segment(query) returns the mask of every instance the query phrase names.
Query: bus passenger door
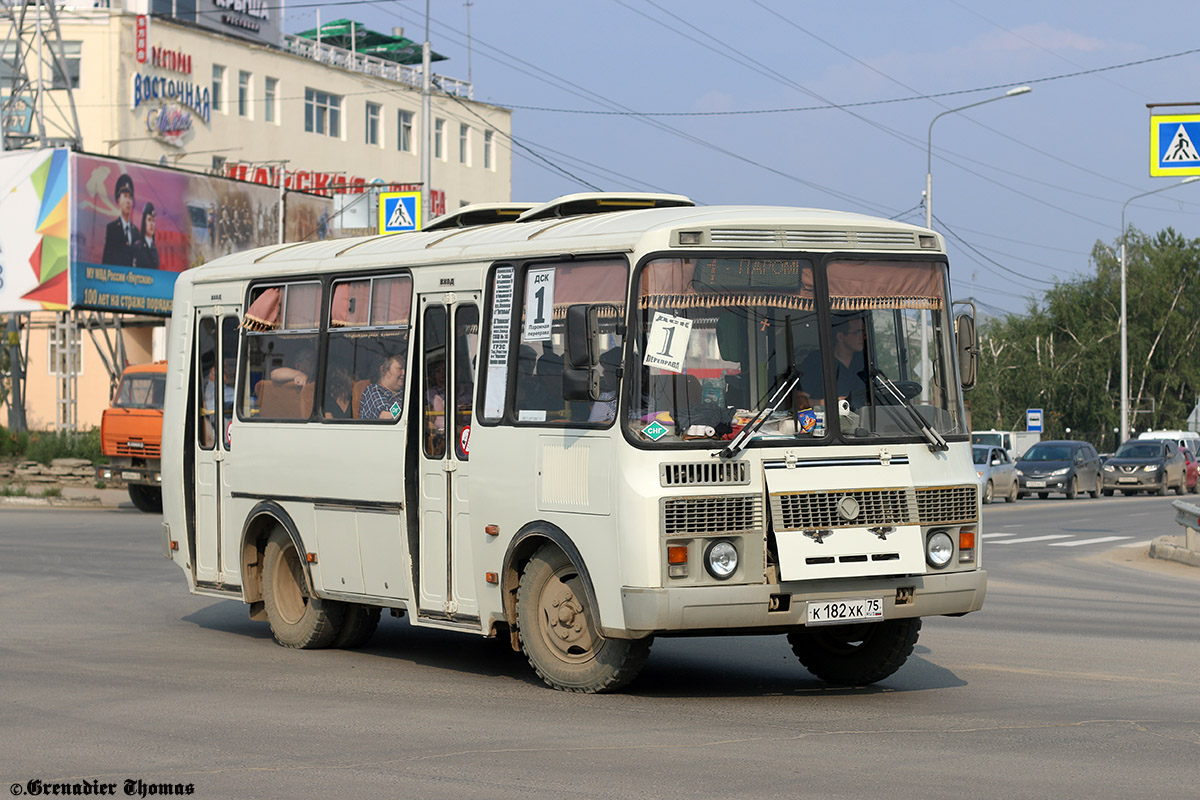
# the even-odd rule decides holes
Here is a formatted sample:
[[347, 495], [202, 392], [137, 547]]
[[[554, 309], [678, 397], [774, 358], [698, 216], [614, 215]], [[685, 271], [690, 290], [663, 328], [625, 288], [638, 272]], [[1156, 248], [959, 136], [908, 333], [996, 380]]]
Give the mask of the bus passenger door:
[[414, 377], [410, 384], [419, 394], [419, 413], [414, 425], [419, 439], [419, 515], [418, 603], [421, 616], [471, 622], [478, 621], [478, 606], [470, 537], [468, 498], [470, 431], [474, 393], [473, 376], [478, 350], [479, 294], [470, 294], [422, 296], [419, 303], [420, 349], [414, 356]]
[[193, 428], [195, 519], [195, 547], [192, 557], [196, 584], [220, 586], [226, 582], [222, 555], [222, 488], [225, 464], [229, 454], [228, 426], [232, 413], [233, 387], [236, 365], [238, 319], [234, 316], [220, 316], [221, 309], [200, 309], [197, 314], [192, 383], [195, 395], [191, 404], [194, 413]]

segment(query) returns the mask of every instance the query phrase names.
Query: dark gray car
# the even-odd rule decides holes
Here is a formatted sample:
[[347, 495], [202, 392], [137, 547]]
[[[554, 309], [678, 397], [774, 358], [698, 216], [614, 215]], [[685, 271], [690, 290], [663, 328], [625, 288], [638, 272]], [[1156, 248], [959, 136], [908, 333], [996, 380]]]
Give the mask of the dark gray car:
[[1164, 496], [1171, 487], [1181, 496], [1186, 490], [1186, 462], [1175, 441], [1150, 439], [1128, 441], [1122, 445], [1114, 455], [1103, 466], [1103, 493], [1108, 497], [1118, 490], [1127, 495], [1150, 491]]
[[1072, 499], [1080, 492], [1087, 492], [1097, 498], [1101, 492], [1100, 462], [1098, 453], [1090, 443], [1076, 440], [1053, 440], [1039, 442], [1026, 451], [1016, 463], [1020, 495], [1036, 494], [1044, 500], [1051, 492], [1062, 493], [1068, 499]]

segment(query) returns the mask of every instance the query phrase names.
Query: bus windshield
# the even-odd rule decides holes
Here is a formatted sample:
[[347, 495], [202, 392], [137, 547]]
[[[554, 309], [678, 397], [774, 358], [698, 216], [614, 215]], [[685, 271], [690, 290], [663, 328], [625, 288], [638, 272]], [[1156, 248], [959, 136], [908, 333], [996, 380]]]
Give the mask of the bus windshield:
[[[922, 424], [941, 434], [965, 434], [957, 376], [952, 358], [944, 263], [893, 259], [835, 259], [824, 263], [805, 258], [725, 257], [713, 258], [663, 258], [646, 263], [639, 277], [630, 413], [626, 423], [634, 439], [659, 442], [707, 440], [709, 445], [732, 438], [745, 426], [754, 422], [757, 438], [791, 445], [839, 436], [849, 440], [922, 437]], [[829, 293], [816, 291], [823, 282]]]

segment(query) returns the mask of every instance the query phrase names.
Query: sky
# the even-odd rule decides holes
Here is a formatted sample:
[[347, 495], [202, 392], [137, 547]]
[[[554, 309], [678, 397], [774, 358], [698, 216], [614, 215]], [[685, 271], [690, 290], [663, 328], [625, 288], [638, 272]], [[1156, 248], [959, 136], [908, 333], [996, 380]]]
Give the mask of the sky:
[[[923, 0], [919, 2], [760, 0], [429, 0], [431, 46], [449, 60], [434, 63], [434, 73], [473, 81], [474, 99], [513, 109], [513, 200], [541, 201], [579, 191], [654, 191], [684, 194], [701, 204], [759, 204], [831, 208], [925, 224], [922, 196], [931, 141], [934, 228], [946, 236], [956, 298], [974, 297], [982, 314], [1023, 313], [1055, 284], [1092, 275], [1091, 252], [1098, 241], [1114, 247], [1119, 241], [1123, 206], [1127, 223], [1149, 234], [1170, 227], [1189, 239], [1199, 235], [1200, 183], [1179, 185], [1181, 177], [1150, 177], [1150, 104], [1197, 102], [1193, 107], [1157, 108], [1155, 114], [1200, 113], [1200, 54], [1195, 5], [1176, 2]], [[322, 5], [321, 21], [350, 17], [382, 32], [400, 25], [417, 42], [425, 38], [425, 0]], [[288, 4], [284, 30], [293, 33], [315, 26], [317, 6]], [[1033, 91], [939, 117], [944, 111], [999, 97], [1022, 85]], [[1160, 189], [1162, 193], [1125, 203], [1138, 194]]]

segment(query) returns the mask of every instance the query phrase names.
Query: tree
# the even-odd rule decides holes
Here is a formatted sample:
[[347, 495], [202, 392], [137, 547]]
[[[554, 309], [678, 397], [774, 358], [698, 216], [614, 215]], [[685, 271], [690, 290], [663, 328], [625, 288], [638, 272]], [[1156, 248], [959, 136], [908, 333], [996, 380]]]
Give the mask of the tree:
[[[1111, 430], [1119, 427], [1120, 385], [1120, 267], [1116, 249], [1098, 241], [1092, 250], [1093, 276], [1055, 285], [1039, 303], [1031, 304], [1026, 314], [991, 320], [980, 326], [980, 384], [970, 396], [974, 427], [1021, 428], [1026, 408], [1043, 407], [1047, 432], [1058, 435], [1067, 428], [1106, 447]], [[1129, 350], [1131, 408], [1154, 412], [1134, 415], [1131, 425], [1134, 429], [1183, 427], [1200, 389], [1200, 364], [1194, 356], [1200, 336], [1200, 240], [1187, 240], [1169, 228], [1151, 238], [1131, 228], [1127, 235]]]

